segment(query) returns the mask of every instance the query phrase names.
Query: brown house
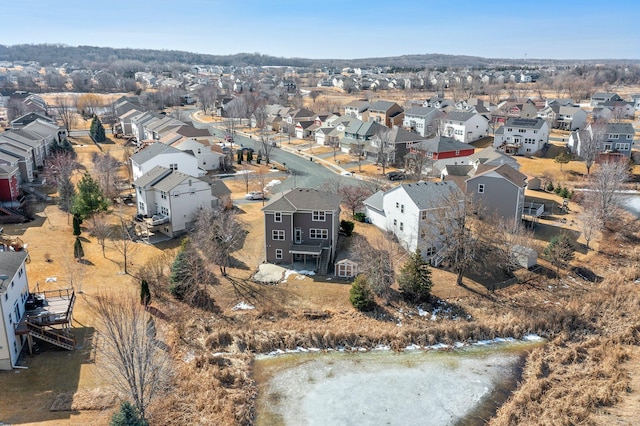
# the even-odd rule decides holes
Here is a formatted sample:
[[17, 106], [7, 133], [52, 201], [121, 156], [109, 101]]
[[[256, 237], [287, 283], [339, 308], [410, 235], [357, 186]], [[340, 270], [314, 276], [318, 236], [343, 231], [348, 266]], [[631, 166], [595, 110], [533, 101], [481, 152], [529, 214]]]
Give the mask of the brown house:
[[280, 194], [275, 197], [263, 208], [265, 225], [265, 247], [266, 261], [270, 263], [288, 265], [300, 264], [304, 269], [310, 269], [321, 275], [326, 275], [328, 271], [328, 265], [332, 264], [335, 257], [340, 223], [340, 199], [338, 195], [307, 188], [296, 188]]
[[392, 129], [393, 125], [402, 126], [404, 115], [404, 110], [401, 106], [394, 102], [379, 100], [372, 104], [369, 108], [369, 121], [374, 121]]

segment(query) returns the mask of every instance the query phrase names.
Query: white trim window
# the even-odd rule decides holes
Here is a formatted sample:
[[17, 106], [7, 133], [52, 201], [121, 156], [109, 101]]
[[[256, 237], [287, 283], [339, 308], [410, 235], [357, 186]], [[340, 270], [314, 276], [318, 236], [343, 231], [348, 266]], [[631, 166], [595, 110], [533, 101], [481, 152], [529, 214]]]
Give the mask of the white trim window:
[[275, 259], [281, 260], [283, 257], [283, 250], [281, 249], [276, 249], [275, 252]]
[[274, 212], [274, 222], [282, 222], [282, 213], [280, 212]]
[[324, 211], [312, 211], [312, 221], [325, 221], [326, 219], [326, 215]]
[[328, 229], [317, 229], [311, 228], [309, 231], [309, 235], [310, 239], [328, 239]]
[[484, 193], [485, 189], [485, 185], [483, 184], [478, 184], [478, 193]]
[[285, 231], [283, 230], [272, 230], [272, 240], [281, 240], [281, 241], [285, 239]]

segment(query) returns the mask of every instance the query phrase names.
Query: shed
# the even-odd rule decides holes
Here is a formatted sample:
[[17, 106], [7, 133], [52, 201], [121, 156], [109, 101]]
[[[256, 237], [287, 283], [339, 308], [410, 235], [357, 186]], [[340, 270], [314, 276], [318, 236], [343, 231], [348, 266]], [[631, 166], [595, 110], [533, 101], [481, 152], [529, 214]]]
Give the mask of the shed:
[[335, 276], [343, 278], [351, 278], [355, 277], [358, 273], [358, 266], [357, 262], [355, 262], [349, 259], [343, 259], [335, 263]]
[[541, 179], [537, 177], [529, 177], [527, 180], [527, 188], [533, 190], [540, 190], [541, 188]]
[[512, 254], [516, 260], [519, 265], [523, 267], [528, 269], [533, 267], [537, 265], [538, 254], [536, 250], [531, 248], [517, 245], [511, 249]]

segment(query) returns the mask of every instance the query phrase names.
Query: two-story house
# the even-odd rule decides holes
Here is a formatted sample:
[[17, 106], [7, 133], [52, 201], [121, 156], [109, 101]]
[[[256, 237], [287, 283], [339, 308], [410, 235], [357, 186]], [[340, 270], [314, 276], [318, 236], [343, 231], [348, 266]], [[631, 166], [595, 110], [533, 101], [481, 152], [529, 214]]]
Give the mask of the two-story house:
[[418, 247], [425, 260], [433, 257], [443, 245], [443, 237], [435, 234], [433, 224], [446, 209], [446, 205], [452, 202], [464, 202], [464, 192], [453, 182], [421, 182], [399, 185], [385, 192], [379, 191], [364, 201], [366, 215], [374, 225], [382, 230], [393, 233], [398, 239], [401, 245], [409, 252], [414, 252]]
[[345, 105], [344, 108], [345, 115], [351, 117], [356, 118], [362, 121], [368, 121], [369, 112], [368, 111], [370, 107], [370, 103], [366, 101], [362, 100], [354, 100]]
[[538, 117], [534, 119], [516, 118], [509, 118], [503, 126], [496, 130], [493, 147], [502, 149], [505, 153], [513, 155], [531, 155], [543, 148], [548, 141], [549, 133], [549, 127], [547, 123], [544, 119]]
[[616, 93], [612, 92], [596, 92], [591, 95], [590, 101], [590, 106], [593, 107], [601, 106], [601, 104], [606, 102], [613, 101], [619, 101], [623, 99]]
[[369, 106], [369, 115], [368, 120], [373, 121], [390, 128], [394, 126], [402, 126], [404, 115], [404, 110], [401, 106], [394, 102], [381, 100], [378, 100]]
[[1, 251], [0, 256], [0, 370], [11, 370], [16, 364], [23, 346], [26, 340], [26, 336], [16, 336], [16, 328], [25, 312], [25, 306], [29, 293], [29, 289], [25, 264], [28, 256], [27, 251]]
[[443, 119], [444, 135], [455, 139], [461, 142], [466, 143], [472, 142], [487, 136], [489, 132], [489, 122], [484, 116], [475, 113], [459, 111], [450, 111]]
[[395, 164], [402, 163], [405, 156], [409, 151], [409, 147], [424, 140], [424, 138], [416, 133], [404, 129], [398, 126], [396, 126], [391, 129], [383, 128], [375, 135], [370, 139], [368, 144], [364, 149], [365, 156], [370, 160], [376, 162], [384, 162], [387, 164]]
[[424, 156], [429, 160], [434, 162], [439, 161], [442, 166], [449, 164], [460, 164], [467, 157], [471, 155], [475, 152], [475, 146], [461, 142], [453, 138], [444, 136], [435, 136], [435, 137], [412, 144], [409, 148], [411, 152]]
[[611, 156], [615, 155], [630, 158], [633, 147], [635, 135], [635, 130], [632, 124], [628, 123], [589, 123], [584, 131], [572, 132], [568, 140], [567, 147], [578, 156], [583, 155], [583, 146], [591, 140], [600, 141], [599, 152]]
[[211, 183], [206, 180], [182, 173], [176, 170], [160, 166], [156, 166], [137, 179], [133, 183], [137, 199], [137, 211], [138, 217], [142, 217], [147, 232], [159, 232], [171, 238], [181, 235], [194, 225], [199, 209], [219, 207], [220, 201], [213, 193]]
[[207, 172], [199, 167], [198, 159], [192, 154], [164, 144], [160, 142], [155, 142], [130, 157], [133, 178], [135, 180], [156, 166], [161, 166], [187, 174], [196, 177], [204, 176]]
[[279, 194], [271, 199], [263, 208], [265, 228], [265, 260], [270, 263], [289, 265], [302, 264], [305, 269], [311, 268], [320, 275], [326, 275], [329, 267], [335, 258], [340, 222], [340, 199], [338, 195], [308, 188], [297, 188]]
[[549, 123], [550, 127], [559, 129], [572, 131], [585, 128], [587, 117], [587, 112], [582, 109], [581, 108], [569, 105], [561, 105], [555, 102], [552, 102], [538, 112], [538, 117], [545, 119]]
[[441, 111], [435, 108], [423, 107], [412, 107], [405, 110], [403, 121], [403, 127], [415, 132], [424, 137], [430, 136], [436, 132], [438, 121], [442, 116]]

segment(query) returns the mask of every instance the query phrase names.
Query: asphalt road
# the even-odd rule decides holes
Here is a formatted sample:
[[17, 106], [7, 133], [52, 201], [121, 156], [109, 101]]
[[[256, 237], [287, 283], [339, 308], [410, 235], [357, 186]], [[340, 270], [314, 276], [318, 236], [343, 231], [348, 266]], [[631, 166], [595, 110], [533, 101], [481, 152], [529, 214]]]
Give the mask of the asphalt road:
[[[270, 159], [284, 166], [289, 170], [289, 176], [282, 184], [274, 186], [270, 192], [275, 193], [282, 192], [294, 188], [317, 188], [330, 179], [338, 179], [347, 184], [356, 184], [360, 181], [351, 177], [342, 176], [315, 161], [311, 161], [308, 157], [294, 154], [277, 147], [273, 147], [271, 151]], [[248, 147], [253, 149], [257, 152], [261, 147], [261, 143], [250, 138], [240, 134], [236, 134], [234, 141], [234, 146], [240, 145], [244, 147]], [[208, 123], [201, 123], [193, 121], [194, 126], [198, 128], [208, 128], [213, 135], [222, 139], [225, 134], [224, 130], [219, 129]]]

